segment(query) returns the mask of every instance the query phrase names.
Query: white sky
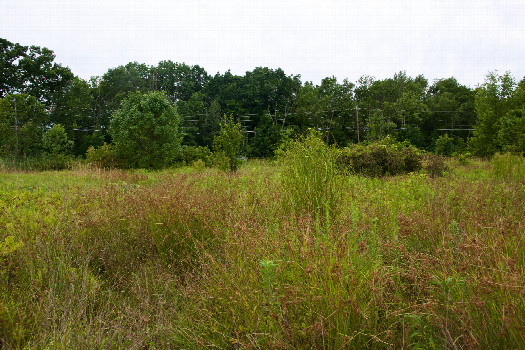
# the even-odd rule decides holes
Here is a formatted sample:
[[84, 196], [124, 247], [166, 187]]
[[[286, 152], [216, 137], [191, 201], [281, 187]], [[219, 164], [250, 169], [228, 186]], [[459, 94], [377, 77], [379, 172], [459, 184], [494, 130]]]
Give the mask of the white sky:
[[317, 1], [311, 0], [194, 0], [190, 1], [134, 0], [0, 0], [0, 37], [25, 45], [45, 46], [55, 52], [57, 62], [70, 67], [74, 73], [84, 78], [103, 74], [110, 68], [133, 61], [154, 65], [163, 59], [203, 66], [210, 75], [228, 70], [240, 75], [259, 66], [280, 67], [288, 74], [301, 74], [302, 80], [319, 83], [322, 78], [334, 75], [341, 81], [345, 78], [355, 82], [362, 75], [370, 75], [380, 79], [391, 77], [401, 69], [411, 76], [422, 74], [431, 82], [438, 78], [456, 77], [460, 83], [473, 87], [482, 82], [489, 71], [510, 71], [520, 81], [525, 75], [525, 0], [367, 0], [354, 1], [332, 0]]

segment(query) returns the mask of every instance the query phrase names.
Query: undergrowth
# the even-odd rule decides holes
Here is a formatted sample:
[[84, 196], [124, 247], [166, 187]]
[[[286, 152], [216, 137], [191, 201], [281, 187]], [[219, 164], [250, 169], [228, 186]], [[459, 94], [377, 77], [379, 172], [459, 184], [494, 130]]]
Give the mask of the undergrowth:
[[130, 349], [214, 348], [237, 349], [468, 349], [525, 348], [525, 228], [523, 218], [525, 195], [523, 179], [511, 177], [502, 182], [490, 168], [476, 161], [436, 178], [422, 171], [394, 177], [373, 178], [341, 173], [334, 167], [331, 150], [311, 137], [293, 145], [284, 165], [261, 162], [249, 163], [234, 174], [201, 167], [149, 172], [79, 168], [68, 172], [19, 173], [3, 172], [0, 177], [0, 348], [9, 349]]

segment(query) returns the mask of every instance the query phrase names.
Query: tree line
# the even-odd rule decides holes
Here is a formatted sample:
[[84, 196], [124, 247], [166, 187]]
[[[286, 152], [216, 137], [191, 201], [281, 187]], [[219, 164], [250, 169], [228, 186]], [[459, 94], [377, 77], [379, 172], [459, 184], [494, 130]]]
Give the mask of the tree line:
[[[135, 143], [141, 145], [148, 136], [154, 139], [167, 132], [177, 135], [168, 142], [177, 146], [214, 149], [214, 139], [220, 136], [221, 126], [230, 117], [244, 133], [243, 152], [247, 157], [270, 158], [283, 139], [302, 135], [309, 129], [319, 130], [327, 143], [342, 146], [379, 140], [389, 136], [399, 141], [407, 141], [421, 149], [444, 154], [467, 152], [480, 156], [490, 156], [498, 152], [524, 153], [525, 149], [525, 78], [518, 82], [510, 73], [489, 73], [484, 82], [474, 89], [461, 84], [453, 77], [436, 80], [431, 83], [422, 75], [411, 77], [401, 71], [390, 78], [380, 80], [363, 75], [356, 83], [327, 76], [319, 85], [302, 81], [300, 75], [289, 75], [279, 68], [258, 67], [240, 76], [228, 72], [211, 75], [198, 65], [163, 61], [154, 66], [133, 62], [109, 70], [101, 76], [85, 80], [78, 77], [68, 68], [56, 63], [53, 51], [36, 46], [24, 46], [0, 38], [0, 157], [29, 157], [44, 153], [69, 153], [76, 156], [84, 156], [89, 148], [121, 142], [118, 126], [145, 130], [143, 118], [158, 117], [168, 110], [174, 123], [165, 123], [162, 132], [154, 129]], [[159, 149], [147, 151], [174, 153], [161, 142]], [[155, 98], [139, 98], [154, 93]], [[130, 124], [133, 115], [141, 117]], [[159, 104], [146, 107], [140, 103]]]

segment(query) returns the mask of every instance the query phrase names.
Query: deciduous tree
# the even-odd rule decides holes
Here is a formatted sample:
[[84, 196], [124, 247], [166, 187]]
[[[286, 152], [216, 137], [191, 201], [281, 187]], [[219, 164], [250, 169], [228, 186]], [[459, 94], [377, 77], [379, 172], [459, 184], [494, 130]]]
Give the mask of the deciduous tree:
[[132, 94], [122, 102], [122, 107], [115, 112], [112, 117], [109, 131], [112, 138], [116, 155], [130, 167], [151, 168], [160, 168], [170, 165], [179, 150], [181, 141], [181, 133], [179, 129], [179, 117], [175, 108], [163, 92], [150, 92], [145, 94], [137, 93]]

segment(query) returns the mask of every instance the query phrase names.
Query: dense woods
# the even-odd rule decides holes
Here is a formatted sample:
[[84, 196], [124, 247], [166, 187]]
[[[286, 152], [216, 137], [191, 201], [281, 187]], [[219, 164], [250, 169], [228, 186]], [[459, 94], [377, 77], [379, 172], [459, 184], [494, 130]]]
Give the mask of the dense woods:
[[[133, 62], [109, 70], [103, 75], [86, 81], [78, 77], [68, 68], [56, 63], [53, 51], [36, 46], [26, 47], [0, 38], [0, 63], [2, 70], [0, 81], [0, 155], [4, 158], [40, 157], [47, 152], [42, 137], [56, 125], [60, 125], [74, 146], [62, 149], [69, 155], [84, 157], [89, 147], [100, 148], [105, 143], [111, 146], [115, 141], [109, 127], [115, 118], [122, 118], [122, 108], [129, 110], [142, 99], [137, 95], [158, 92], [176, 109], [177, 121], [171, 128], [179, 143], [168, 150], [164, 144], [157, 142], [155, 133], [141, 136], [145, 140], [153, 138], [152, 144], [162, 148], [156, 151], [170, 154], [156, 166], [165, 166], [188, 158], [188, 154], [211, 151], [225, 116], [239, 124], [244, 134], [241, 154], [251, 158], [265, 158], [274, 156], [274, 151], [286, 140], [304, 134], [309, 129], [319, 130], [327, 143], [342, 147], [358, 143], [369, 143], [389, 137], [400, 142], [405, 141], [421, 149], [446, 155], [470, 153], [479, 156], [490, 156], [498, 152], [521, 153], [525, 151], [525, 78], [519, 82], [509, 73], [489, 72], [485, 81], [474, 89], [463, 85], [452, 76], [430, 82], [423, 76], [410, 77], [403, 71], [380, 81], [364, 74], [357, 82], [339, 81], [334, 77], [327, 77], [318, 85], [301, 81], [300, 75], [288, 75], [281, 69], [258, 67], [240, 76], [228, 72], [211, 75], [198, 65], [163, 61], [154, 66]], [[140, 166], [135, 160], [124, 159], [123, 165]], [[146, 162], [142, 166], [154, 166]], [[139, 127], [129, 124], [130, 129]]]

